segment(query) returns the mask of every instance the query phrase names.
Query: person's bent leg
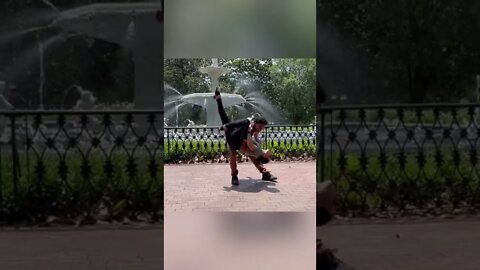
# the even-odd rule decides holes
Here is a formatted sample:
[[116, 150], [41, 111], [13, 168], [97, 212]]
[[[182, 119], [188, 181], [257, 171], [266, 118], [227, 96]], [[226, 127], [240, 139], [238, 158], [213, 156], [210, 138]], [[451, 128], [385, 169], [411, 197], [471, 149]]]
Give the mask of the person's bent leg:
[[236, 151], [231, 149], [230, 151], [229, 162], [231, 170], [231, 176], [238, 175], [237, 162], [237, 153]]
[[270, 173], [261, 162], [258, 161], [255, 157], [251, 156], [249, 156], [250, 159], [257, 169], [262, 175], [262, 180], [271, 181], [277, 180], [278, 178]]
[[263, 174], [268, 172], [268, 171], [262, 163], [257, 160], [254, 156], [249, 156], [250, 159], [259, 172]]

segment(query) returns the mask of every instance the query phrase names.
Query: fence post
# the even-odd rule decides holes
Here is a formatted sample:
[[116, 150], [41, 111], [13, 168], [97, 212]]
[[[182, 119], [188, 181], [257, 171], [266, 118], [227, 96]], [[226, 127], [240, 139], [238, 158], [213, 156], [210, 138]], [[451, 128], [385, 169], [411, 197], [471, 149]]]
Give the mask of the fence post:
[[265, 128], [265, 144], [263, 144], [263, 149], [267, 149], [272, 147], [270, 145], [269, 147], [268, 137], [269, 139], [268, 135], [268, 131], [270, 127], [266, 127], [268, 128]]
[[321, 116], [320, 131], [320, 140], [319, 144], [320, 158], [320, 178], [321, 182], [325, 182], [325, 113], [321, 111], [320, 112]]
[[16, 129], [15, 116], [11, 114], [10, 118], [11, 122], [11, 133], [12, 153], [12, 166], [13, 172], [12, 170], [13, 175], [13, 179], [14, 195], [16, 198], [18, 195], [18, 171], [19, 173], [18, 154], [16, 144]]
[[164, 149], [164, 153], [167, 152], [170, 154], [170, 129], [168, 127], [164, 127], [164, 133], [165, 133], [167, 138], [167, 142], [166, 149]]
[[0, 140], [0, 208], [3, 208], [3, 187], [3, 170], [2, 153], [2, 143]]

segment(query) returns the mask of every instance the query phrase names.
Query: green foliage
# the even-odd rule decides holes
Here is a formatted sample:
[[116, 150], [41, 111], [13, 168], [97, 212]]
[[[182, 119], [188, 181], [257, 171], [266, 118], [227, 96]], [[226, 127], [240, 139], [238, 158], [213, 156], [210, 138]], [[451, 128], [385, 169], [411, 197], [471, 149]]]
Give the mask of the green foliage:
[[206, 59], [164, 59], [164, 78], [165, 82], [183, 94], [186, 94], [198, 92], [205, 92], [209, 91], [208, 79], [207, 75], [200, 72], [199, 69], [200, 67], [210, 65]]
[[[164, 158], [164, 163], [177, 163], [181, 162], [186, 163], [191, 161], [206, 162], [225, 162], [229, 155], [229, 151], [224, 142], [220, 141], [215, 142], [203, 140], [179, 141], [172, 140], [170, 141], [165, 141], [164, 148], [165, 149]], [[314, 141], [306, 139], [298, 139], [296, 140], [279, 140], [267, 141], [264, 145], [265, 149], [270, 149], [273, 153], [273, 160], [281, 161], [296, 158], [308, 158], [315, 157], [316, 150]]]
[[[438, 152], [428, 151], [422, 155], [416, 152], [406, 154], [404, 163], [399, 162], [399, 157], [397, 153], [390, 153], [385, 156], [385, 162], [381, 162], [382, 156], [374, 152], [369, 152], [366, 157], [368, 162], [364, 168], [361, 154], [351, 153], [343, 157], [337, 152], [325, 157], [325, 178], [335, 182], [339, 192], [343, 198], [342, 211], [346, 213], [365, 213], [387, 209], [384, 207], [393, 207], [397, 209], [404, 210], [406, 206], [425, 207], [446, 207], [450, 209], [457, 207], [463, 203], [471, 207], [479, 206], [480, 176], [477, 172], [480, 165], [472, 166], [468, 152], [459, 152], [459, 161], [455, 160], [455, 152], [445, 147]], [[439, 161], [437, 154], [441, 154], [443, 160]], [[317, 180], [321, 181], [320, 170], [318, 170], [319, 176]]]
[[[2, 156], [0, 190], [0, 223], [7, 224], [22, 222], [45, 222], [49, 216], [74, 219], [86, 216], [106, 215], [109, 220], [122, 220], [125, 216], [135, 220], [139, 215], [147, 215], [152, 222], [157, 221], [163, 208], [163, 162], [159, 162], [155, 167], [150, 167], [150, 159], [146, 156], [138, 156], [130, 161], [126, 155], [114, 154], [110, 159], [99, 153], [91, 153], [87, 158], [78, 153], [69, 155], [64, 161], [54, 154], [46, 154], [40, 158], [31, 155], [20, 157], [20, 174], [15, 184], [13, 180], [12, 161], [11, 156]], [[108, 168], [107, 163], [111, 164], [111, 174]]]
[[223, 64], [224, 66], [230, 69], [230, 71], [221, 81], [225, 86], [224, 88], [232, 90], [239, 88], [239, 82], [246, 79], [250, 81], [255, 83], [258, 89], [254, 89], [263, 93], [268, 89], [272, 87], [270, 69], [272, 65], [272, 59], [248, 59], [236, 58], [238, 59], [226, 60]]
[[314, 122], [315, 108], [315, 102], [316, 68], [315, 59], [276, 59], [270, 69], [273, 83], [272, 87], [268, 91], [267, 96], [278, 106], [283, 113], [288, 123], [295, 124], [306, 124]]

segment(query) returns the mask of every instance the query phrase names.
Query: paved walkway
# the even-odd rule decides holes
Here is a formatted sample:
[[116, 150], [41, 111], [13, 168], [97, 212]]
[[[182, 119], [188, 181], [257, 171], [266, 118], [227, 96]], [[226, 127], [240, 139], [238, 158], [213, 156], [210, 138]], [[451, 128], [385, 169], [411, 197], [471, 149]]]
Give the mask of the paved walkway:
[[164, 176], [165, 211], [189, 212], [196, 211], [315, 211], [315, 201], [316, 171], [315, 162], [279, 162], [267, 164], [267, 168], [279, 179], [276, 183], [261, 180], [261, 175], [251, 162], [238, 164], [240, 185], [232, 188], [229, 164], [203, 164], [181, 165], [165, 165]]
[[27, 231], [23, 232], [5, 231], [0, 231], [0, 269], [17, 270], [110, 270], [135, 270], [139, 269], [146, 270], [163, 269], [163, 229], [158, 229], [100, 230], [81, 230], [77, 229], [68, 231]]
[[480, 221], [442, 221], [437, 223], [397, 224], [347, 225], [329, 225], [318, 228], [317, 235], [327, 247], [338, 248], [337, 256], [344, 261], [360, 270], [480, 270]]

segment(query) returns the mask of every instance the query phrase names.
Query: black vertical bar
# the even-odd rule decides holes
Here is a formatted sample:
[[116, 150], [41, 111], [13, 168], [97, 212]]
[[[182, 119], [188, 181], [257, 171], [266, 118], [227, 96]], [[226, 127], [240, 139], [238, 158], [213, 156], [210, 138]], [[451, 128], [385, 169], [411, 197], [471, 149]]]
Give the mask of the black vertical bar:
[[[331, 111], [321, 109], [322, 105], [327, 101], [327, 96], [326, 89], [322, 85], [321, 75], [325, 74], [324, 66], [320, 64], [322, 61], [320, 52], [322, 51], [321, 44], [322, 44], [318, 37], [321, 36], [321, 27], [320, 27], [323, 22], [321, 18], [318, 14], [320, 9], [320, 1], [316, 0], [316, 8], [317, 12], [316, 17], [316, 32], [317, 36], [316, 45], [316, 108], [317, 116], [320, 116], [320, 133], [320, 137], [317, 141], [318, 145], [317, 148], [320, 152], [319, 156], [317, 152], [317, 157], [320, 157], [320, 177], [321, 181], [325, 181], [325, 164], [326, 160], [325, 155], [325, 121], [326, 113], [331, 113]], [[317, 128], [316, 137], [319, 132]], [[316, 126], [318, 123], [318, 119], [315, 124]]]
[[2, 142], [0, 142], [0, 208], [2, 208], [3, 198], [3, 170], [2, 153]]
[[270, 127], [266, 127], [268, 128], [265, 128], [265, 135], [264, 133], [265, 137], [265, 144], [263, 145], [263, 149], [269, 148], [268, 139], [268, 131]]
[[11, 133], [12, 153], [12, 157], [13, 179], [14, 195], [16, 199], [18, 195], [18, 174], [19, 166], [17, 156], [16, 140], [15, 127], [16, 127], [15, 120], [15, 116], [11, 114], [10, 118], [11, 122]]
[[[164, 132], [166, 133], [167, 137], [167, 147], [166, 152], [167, 150], [170, 155], [170, 130], [169, 128], [165, 128], [164, 126]], [[164, 151], [165, 153], [165, 150]]]
[[29, 136], [28, 131], [29, 131], [28, 126], [28, 115], [25, 115], [25, 142], [26, 148], [25, 146], [26, 156], [26, 163], [27, 177], [26, 175], [27, 182], [30, 182], [30, 168], [29, 147], [28, 140]]
[[320, 132], [320, 143], [319, 147], [320, 151], [320, 175], [322, 183], [324, 180], [325, 182], [325, 113], [321, 111], [320, 112], [321, 117]]
[[[317, 146], [317, 140], [313, 140], [313, 142], [310, 141], [310, 131], [311, 133], [310, 128], [314, 129], [312, 130], [316, 132], [317, 132], [317, 125], [316, 120], [315, 118], [315, 123], [307, 129], [305, 134], [307, 134], [307, 140], [308, 148], [312, 147], [312, 143], [314, 148], [318, 147]], [[317, 135], [316, 133], [315, 135]]]

